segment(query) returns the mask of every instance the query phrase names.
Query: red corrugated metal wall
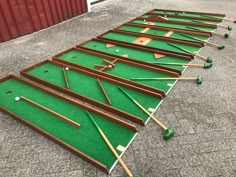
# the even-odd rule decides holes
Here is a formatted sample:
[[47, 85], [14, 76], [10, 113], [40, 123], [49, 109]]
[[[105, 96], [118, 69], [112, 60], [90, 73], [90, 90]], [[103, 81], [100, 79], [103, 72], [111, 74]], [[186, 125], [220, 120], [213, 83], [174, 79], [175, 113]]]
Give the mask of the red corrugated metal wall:
[[0, 0], [0, 42], [6, 41], [38, 30], [43, 29], [68, 19], [84, 13], [88, 11], [87, 2], [86, 0]]

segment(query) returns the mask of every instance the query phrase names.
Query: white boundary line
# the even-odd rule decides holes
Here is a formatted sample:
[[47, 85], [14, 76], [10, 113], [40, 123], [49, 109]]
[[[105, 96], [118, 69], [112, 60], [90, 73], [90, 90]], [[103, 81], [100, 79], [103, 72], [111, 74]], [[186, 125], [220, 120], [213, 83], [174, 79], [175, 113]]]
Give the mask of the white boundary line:
[[[122, 157], [128, 148], [134, 140], [138, 133], [139, 132], [136, 132], [133, 137], [128, 144], [125, 149], [125, 151], [123, 151], [120, 155], [120, 159]], [[109, 170], [109, 174], [110, 174], [118, 162], [118, 161], [117, 159]]]

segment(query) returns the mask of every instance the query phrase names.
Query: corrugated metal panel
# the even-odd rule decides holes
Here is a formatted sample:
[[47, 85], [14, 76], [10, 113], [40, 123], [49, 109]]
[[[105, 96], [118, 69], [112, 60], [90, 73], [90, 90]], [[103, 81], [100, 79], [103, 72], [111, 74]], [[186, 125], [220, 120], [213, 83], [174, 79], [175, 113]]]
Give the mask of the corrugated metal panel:
[[87, 4], [87, 0], [36, 0], [38, 1], [32, 0], [0, 0], [0, 42], [6, 41], [44, 28], [46, 28], [53, 25], [68, 19], [82, 14], [87, 12], [88, 10]]

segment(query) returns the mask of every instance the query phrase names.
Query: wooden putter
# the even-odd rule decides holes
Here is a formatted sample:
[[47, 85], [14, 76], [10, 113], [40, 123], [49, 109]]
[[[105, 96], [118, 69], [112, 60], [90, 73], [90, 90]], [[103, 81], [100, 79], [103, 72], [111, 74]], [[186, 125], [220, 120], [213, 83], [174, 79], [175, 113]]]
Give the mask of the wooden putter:
[[[220, 28], [227, 29], [230, 31], [232, 30], [232, 26], [229, 25], [229, 26], [222, 25], [218, 24], [215, 25]], [[192, 22], [200, 23], [207, 24], [211, 24], [213, 23], [209, 23], [196, 20], [192, 20]]]
[[213, 18], [222, 20], [226, 21], [230, 21], [231, 22], [236, 23], [236, 20], [224, 17], [223, 19], [218, 18], [216, 17], [205, 15], [201, 15], [202, 17]]
[[166, 43], [169, 45], [173, 47], [188, 53], [193, 55], [201, 59], [206, 61], [208, 63], [212, 63], [212, 58], [210, 56], [206, 57], [200, 55], [194, 52], [192, 52], [188, 50], [183, 48], [170, 43]]
[[129, 95], [126, 91], [119, 87], [119, 88], [124, 95], [125, 95], [133, 102], [144, 112], [158, 124], [164, 131], [163, 135], [163, 139], [167, 140], [174, 136], [174, 129], [170, 127], [168, 128], [163, 124], [156, 118], [150, 113], [136, 100]]
[[188, 77], [184, 78], [186, 77], [177, 78], [179, 77], [175, 78], [174, 77], [172, 78], [132, 78], [129, 80], [196, 80], [196, 82], [198, 85], [202, 84], [203, 78], [203, 77], [199, 75], [198, 77]]
[[76, 126], [74, 127], [80, 128], [80, 124], [60, 114], [50, 109], [45, 107], [45, 106], [39, 104], [23, 96], [19, 96], [21, 97], [17, 97], [16, 96], [15, 101], [20, 101], [21, 99], [39, 108], [52, 114], [55, 116], [56, 116], [68, 123], [71, 123], [69, 124]]
[[204, 43], [209, 45], [210, 46], [217, 47], [219, 50], [224, 49], [224, 45], [221, 45], [213, 43], [203, 40], [200, 39], [195, 37], [184, 34], [180, 34], [180, 35], [188, 38], [191, 39], [198, 41], [204, 42]]
[[65, 67], [62, 68], [64, 79], [66, 84], [66, 88], [69, 89], [70, 88], [69, 85], [68, 78], [67, 77], [66, 70], [70, 70], [69, 69], [68, 67], [64, 68]]
[[199, 67], [203, 67], [205, 69], [211, 68], [213, 64], [211, 63], [197, 64], [190, 64], [176, 63], [162, 62], [151, 62], [151, 64], [167, 65], [171, 65], [184, 66]]
[[104, 95], [109, 105], [111, 105], [111, 102], [108, 96], [108, 95], [105, 90], [102, 84], [98, 78], [97, 80], [98, 84]]
[[[215, 35], [222, 36], [220, 37], [228, 38], [229, 36], [229, 34], [227, 33], [222, 34], [224, 33], [213, 32], [215, 31], [210, 31], [210, 34], [211, 33]], [[189, 26], [185, 27], [192, 30], [202, 31], [205, 32], [209, 32], [209, 31], [204, 30], [192, 27], [187, 27]]]
[[86, 111], [86, 112], [88, 116], [95, 126], [104, 140], [108, 146], [119, 162], [129, 177], [136, 177], [138, 176], [134, 176], [128, 168], [127, 166], [121, 158], [113, 146], [110, 142], [106, 135], [105, 134], [99, 126], [95, 120], [90, 113], [91, 112]]

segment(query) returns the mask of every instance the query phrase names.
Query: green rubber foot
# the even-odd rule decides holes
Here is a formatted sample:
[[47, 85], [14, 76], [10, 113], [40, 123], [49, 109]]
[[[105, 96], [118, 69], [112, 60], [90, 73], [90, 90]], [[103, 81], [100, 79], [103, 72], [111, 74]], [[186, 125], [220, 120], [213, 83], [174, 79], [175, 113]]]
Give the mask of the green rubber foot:
[[208, 63], [212, 63], [212, 59], [209, 55], [209, 58], [208, 56], [206, 62]]
[[204, 66], [205, 69], [211, 68], [213, 64], [211, 63], [205, 63]]
[[228, 26], [228, 30], [231, 31], [232, 30], [232, 26]]
[[173, 137], [175, 132], [173, 128], [169, 128], [166, 130], [165, 131], [163, 135], [163, 139], [165, 140], [169, 140], [172, 136]]
[[224, 49], [224, 45], [219, 45], [218, 48], [220, 50]]
[[203, 80], [203, 77], [202, 76], [198, 76], [196, 82], [198, 85], [202, 84]]
[[225, 38], [228, 38], [229, 36], [228, 32], [227, 34], [226, 32], [224, 35]]

